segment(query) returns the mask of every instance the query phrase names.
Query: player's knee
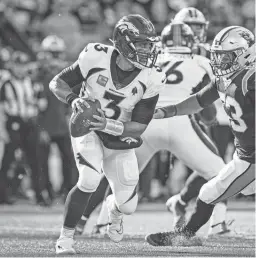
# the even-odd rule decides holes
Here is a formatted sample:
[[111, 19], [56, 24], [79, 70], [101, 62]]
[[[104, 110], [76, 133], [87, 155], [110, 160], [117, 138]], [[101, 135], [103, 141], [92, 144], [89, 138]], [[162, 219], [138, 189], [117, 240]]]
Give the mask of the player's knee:
[[124, 214], [129, 215], [133, 213], [134, 213], [137, 207], [138, 200], [138, 196], [136, 193], [133, 197], [126, 202], [120, 205], [118, 205], [118, 207], [119, 211], [123, 213]]
[[96, 171], [92, 169], [86, 167], [83, 171], [80, 171], [79, 180], [78, 178], [77, 186], [81, 191], [86, 192], [92, 192], [96, 191], [101, 179], [101, 175]]

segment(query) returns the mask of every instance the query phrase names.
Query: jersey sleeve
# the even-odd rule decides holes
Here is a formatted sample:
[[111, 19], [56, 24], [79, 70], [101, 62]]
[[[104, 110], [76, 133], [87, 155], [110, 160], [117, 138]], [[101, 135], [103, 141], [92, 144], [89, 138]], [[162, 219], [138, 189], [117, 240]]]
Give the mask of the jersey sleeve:
[[153, 67], [150, 75], [147, 87], [143, 96], [142, 99], [145, 99], [153, 97], [159, 94], [162, 89], [164, 88], [166, 79], [166, 74], [159, 68]]
[[79, 55], [78, 62], [81, 72], [84, 78], [86, 78], [90, 69], [91, 69], [94, 63], [98, 61], [102, 58], [102, 52], [103, 50], [106, 54], [108, 50], [108, 47], [104, 45], [97, 43], [89, 43], [83, 50]]
[[214, 80], [210, 83], [196, 94], [197, 100], [201, 107], [205, 107], [210, 105], [211, 104], [216, 100], [220, 97], [219, 96], [216, 85], [216, 81]]

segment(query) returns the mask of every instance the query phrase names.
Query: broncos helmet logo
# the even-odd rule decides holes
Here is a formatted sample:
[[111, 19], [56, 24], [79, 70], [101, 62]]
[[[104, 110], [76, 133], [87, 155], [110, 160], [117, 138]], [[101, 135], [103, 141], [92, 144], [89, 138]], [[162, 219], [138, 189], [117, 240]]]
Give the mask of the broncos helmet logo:
[[122, 33], [126, 30], [132, 31], [136, 36], [139, 36], [139, 31], [132, 23], [128, 22], [123, 22], [118, 26], [117, 26]]

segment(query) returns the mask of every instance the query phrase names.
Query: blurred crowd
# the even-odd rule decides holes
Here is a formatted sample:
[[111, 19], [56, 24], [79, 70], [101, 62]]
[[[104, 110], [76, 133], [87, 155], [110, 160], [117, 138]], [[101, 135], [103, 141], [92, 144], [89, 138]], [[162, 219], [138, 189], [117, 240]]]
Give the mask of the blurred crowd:
[[[87, 43], [92, 42], [101, 42], [109, 44], [113, 27], [121, 16], [132, 13], [138, 13], [152, 20], [160, 34], [163, 28], [181, 8], [188, 6], [194, 6], [203, 12], [209, 21], [208, 42], [212, 40], [216, 33], [226, 26], [233, 25], [241, 25], [253, 31], [255, 30], [254, 0], [116, 0], [0, 0], [0, 66], [1, 70], [0, 93], [0, 112], [7, 108], [8, 112], [5, 121], [0, 121], [0, 151], [3, 158], [0, 162], [0, 203], [13, 204], [17, 198], [31, 199], [39, 205], [50, 206], [56, 197], [61, 196], [64, 200], [66, 195], [76, 181], [77, 173], [73, 157], [69, 135], [68, 122], [70, 111], [66, 105], [57, 100], [49, 90], [49, 82], [60, 71], [74, 61]], [[169, 153], [165, 151], [157, 153], [147, 167], [140, 185], [141, 201], [162, 200], [178, 192], [191, 172]], [[215, 141], [225, 142], [221, 155], [228, 161], [231, 157], [233, 152], [232, 137], [228, 128], [227, 121], [220, 111], [218, 115], [221, 124], [212, 131]], [[49, 167], [52, 156], [51, 146], [53, 142], [58, 149], [57, 154], [61, 163], [61, 173], [56, 175], [55, 167]], [[57, 190], [53, 185], [53, 179], [61, 182]], [[15, 104], [20, 97], [24, 103]], [[4, 100], [8, 100], [8, 106], [3, 106]], [[2, 129], [1, 124], [8, 125]], [[0, 113], [1, 120], [5, 117]], [[20, 88], [26, 89], [21, 93]]]

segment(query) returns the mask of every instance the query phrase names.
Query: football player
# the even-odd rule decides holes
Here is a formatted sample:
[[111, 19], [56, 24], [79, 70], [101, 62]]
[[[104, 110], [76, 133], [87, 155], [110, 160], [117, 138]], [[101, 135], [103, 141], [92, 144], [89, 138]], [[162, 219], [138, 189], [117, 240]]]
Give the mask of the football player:
[[177, 232], [170, 232], [151, 234], [146, 237], [147, 242], [154, 246], [167, 245], [172, 245], [177, 238], [189, 239], [194, 236], [199, 229], [208, 221], [216, 204], [236, 194], [241, 192], [246, 195], [255, 193], [255, 56], [255, 39], [253, 34], [245, 28], [238, 26], [230, 26], [220, 31], [216, 36], [211, 47], [211, 64], [216, 77], [201, 91], [174, 105], [170, 105], [156, 110], [155, 118], [164, 118], [192, 114], [220, 98], [223, 104], [225, 110], [230, 120], [230, 127], [234, 135], [236, 151], [233, 156], [233, 160], [220, 170], [219, 174], [204, 185], [201, 189], [196, 204], [196, 210], [183, 228]]
[[[167, 201], [167, 208], [174, 213], [174, 226], [179, 227], [184, 223], [185, 215], [185, 210], [190, 200], [197, 196], [202, 185], [212, 178], [216, 176], [221, 169], [225, 166], [224, 161], [219, 157], [216, 147], [210, 139], [204, 132], [198, 122], [200, 115], [194, 116], [189, 116], [177, 117], [174, 119], [156, 120], [152, 120], [147, 129], [142, 135], [143, 143], [136, 151], [139, 167], [139, 171], [143, 171], [145, 167], [154, 154], [160, 150], [165, 149], [172, 153], [185, 164], [195, 171], [188, 179], [184, 188], [180, 194], [174, 196]], [[211, 67], [208, 59], [202, 56], [192, 54], [192, 49], [194, 41], [193, 33], [189, 26], [183, 23], [177, 22], [173, 22], [165, 27], [162, 32], [161, 38], [162, 44], [162, 51], [158, 58], [158, 63], [163, 70], [167, 74], [166, 87], [161, 92], [157, 106], [162, 106], [173, 103], [176, 103], [207, 85], [213, 76]], [[211, 225], [220, 225], [213, 233], [226, 231], [225, 219], [226, 207], [225, 203], [221, 203], [215, 208], [218, 209], [217, 216], [211, 221]], [[211, 116], [208, 116], [208, 123], [215, 119], [214, 111]], [[96, 223], [103, 225], [107, 222], [102, 215], [102, 219]], [[81, 226], [78, 230], [81, 232], [84, 223], [81, 220]], [[89, 215], [85, 210], [85, 215]], [[103, 206], [103, 210], [107, 210]], [[210, 234], [212, 228], [210, 227]]]
[[[82, 215], [90, 196], [98, 187], [103, 171], [107, 178], [114, 194], [108, 198], [108, 209], [110, 223], [108, 227], [108, 236], [115, 242], [120, 242], [123, 236], [123, 227], [122, 222], [123, 214], [132, 214], [136, 209], [138, 197], [135, 190], [139, 177], [139, 171], [134, 149], [140, 146], [141, 142], [140, 136], [146, 129], [153, 116], [159, 93], [165, 82], [165, 73], [154, 66], [158, 55], [154, 44], [160, 39], [156, 35], [154, 25], [147, 19], [139, 15], [127, 15], [120, 19], [113, 31], [113, 46], [96, 43], [91, 43], [86, 46], [75, 63], [54, 77], [50, 84], [50, 88], [59, 100], [71, 105], [74, 110], [82, 112], [82, 105], [89, 108], [88, 100], [99, 100], [102, 108], [98, 109], [99, 115], [94, 115], [95, 122], [91, 122], [90, 133], [76, 138], [71, 134], [72, 145], [76, 162], [79, 172], [79, 178], [77, 184], [68, 194], [65, 205], [64, 221], [59, 238], [56, 244], [56, 254], [74, 254], [73, 237], [76, 225]], [[79, 96], [72, 92], [72, 88], [82, 83]]]
[[206, 43], [207, 36], [207, 32], [209, 23], [206, 19], [203, 13], [199, 10], [193, 7], [185, 7], [187, 8], [183, 8], [175, 15], [174, 20], [176, 22], [181, 22], [185, 23], [190, 26], [192, 30], [194, 33], [194, 42], [193, 51], [198, 54], [203, 56], [208, 57], [209, 49], [209, 45], [210, 44]]

